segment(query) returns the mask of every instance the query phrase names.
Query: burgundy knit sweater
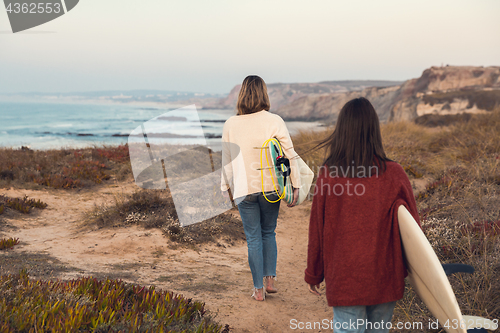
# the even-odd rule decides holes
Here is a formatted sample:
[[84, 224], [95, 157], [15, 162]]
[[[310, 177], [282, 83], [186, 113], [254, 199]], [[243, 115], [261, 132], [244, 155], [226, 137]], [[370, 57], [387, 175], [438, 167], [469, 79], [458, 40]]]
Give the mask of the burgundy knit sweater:
[[380, 175], [362, 178], [348, 178], [337, 172], [323, 168], [319, 175], [316, 183], [310, 218], [307, 266], [305, 273], [305, 282], [315, 285], [325, 280], [326, 286], [326, 295], [329, 306], [371, 305], [400, 300], [404, 295], [404, 278], [408, 275], [404, 261], [397, 217], [398, 207], [403, 204], [419, 224], [419, 217], [410, 181], [402, 167], [394, 162], [387, 162], [387, 170]]

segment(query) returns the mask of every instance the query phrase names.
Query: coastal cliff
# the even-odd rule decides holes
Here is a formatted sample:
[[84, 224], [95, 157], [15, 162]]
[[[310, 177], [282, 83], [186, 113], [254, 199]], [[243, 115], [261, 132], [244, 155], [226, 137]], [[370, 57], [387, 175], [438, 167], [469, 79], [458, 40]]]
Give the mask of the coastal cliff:
[[500, 104], [500, 67], [481, 67], [447, 66], [445, 67], [432, 67], [425, 70], [420, 78], [408, 80], [399, 86], [385, 87], [372, 87], [357, 91], [304, 96], [278, 108], [275, 112], [287, 120], [322, 120], [326, 122], [335, 121], [340, 110], [344, 103], [353, 98], [366, 97], [371, 101], [377, 111], [382, 122], [408, 120], [413, 120], [426, 115], [452, 115], [466, 113], [482, 113], [491, 111]]
[[[329, 81], [314, 83], [276, 83], [268, 84], [267, 87], [271, 105], [271, 111], [276, 112], [281, 108], [305, 97], [318, 97], [338, 93], [348, 93], [354, 91], [359, 91], [371, 87], [379, 87], [398, 86], [403, 83], [400, 81], [387, 81], [366, 80], [362, 81]], [[236, 85], [225, 98], [210, 100], [204, 100], [201, 104], [204, 109], [235, 109], [238, 96], [241, 85]]]
[[[289, 84], [277, 83], [268, 85], [268, 92], [271, 103], [271, 111], [278, 114], [286, 120], [334, 122], [342, 106], [350, 99], [360, 97], [365, 97], [371, 101], [377, 111], [382, 122], [407, 120], [413, 121], [418, 118], [429, 116], [442, 116], [490, 112], [500, 104], [500, 67], [444, 66], [427, 68], [420, 77], [403, 82], [391, 81], [330, 81], [315, 83], [297, 83]], [[235, 108], [240, 86], [236, 85], [231, 91], [227, 97], [208, 101], [202, 106], [205, 108], [216, 108], [231, 109]]]
[[424, 71], [420, 78], [407, 81], [401, 86], [401, 92], [394, 101], [389, 120], [412, 120], [429, 114], [446, 115], [451, 115], [465, 113], [481, 113], [492, 111], [500, 102], [500, 67], [491, 67], [447, 66], [445, 67], [432, 67]]

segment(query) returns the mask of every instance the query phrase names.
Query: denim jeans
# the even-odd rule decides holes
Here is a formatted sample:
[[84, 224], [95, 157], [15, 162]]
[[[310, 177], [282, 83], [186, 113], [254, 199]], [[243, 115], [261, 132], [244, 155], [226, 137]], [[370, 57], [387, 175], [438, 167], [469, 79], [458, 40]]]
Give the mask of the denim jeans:
[[[265, 198], [262, 193], [254, 193], [246, 196], [245, 199], [238, 204], [238, 209], [242, 220], [247, 242], [248, 252], [248, 260], [252, 275], [254, 287], [259, 289], [263, 287], [263, 276], [276, 276], [277, 249], [275, 232], [280, 205], [280, 201], [273, 203], [268, 202]], [[266, 197], [272, 201], [278, 200], [278, 196], [274, 193], [266, 193]]]
[[394, 308], [396, 304], [396, 301], [368, 306], [341, 306], [333, 307], [334, 316], [333, 320], [334, 328], [334, 333], [385, 333], [389, 332], [390, 325]]

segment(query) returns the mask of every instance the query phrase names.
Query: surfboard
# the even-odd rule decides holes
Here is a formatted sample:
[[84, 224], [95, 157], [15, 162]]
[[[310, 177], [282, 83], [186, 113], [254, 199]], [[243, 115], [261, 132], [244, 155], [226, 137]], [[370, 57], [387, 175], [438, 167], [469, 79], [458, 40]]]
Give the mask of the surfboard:
[[271, 169], [272, 175], [280, 197], [285, 196], [281, 199], [290, 204], [293, 200], [293, 188], [289, 176], [283, 176], [288, 172], [289, 174], [289, 166], [282, 164], [278, 164], [278, 158], [285, 157], [284, 153], [278, 140], [277, 139], [273, 139], [268, 141], [267, 145], [266, 154], [266, 160], [268, 165]]
[[443, 268], [435, 252], [417, 223], [405, 207], [402, 204], [398, 209], [398, 219], [401, 238], [407, 262], [408, 276], [409, 281], [415, 291], [438, 321], [439, 325], [449, 333], [466, 333], [467, 329], [459, 324], [465, 323], [454, 293]]
[[[280, 158], [285, 157], [283, 150], [279, 142], [275, 137], [267, 142], [266, 157], [267, 163], [270, 168], [279, 196], [288, 203], [293, 203], [293, 187], [289, 176], [284, 176], [288, 173], [290, 166], [286, 166], [284, 163], [280, 163]], [[298, 156], [292, 158], [296, 159], [301, 181], [301, 185], [299, 189], [299, 196], [296, 205], [302, 203], [307, 197], [311, 188], [314, 174], [304, 161]]]

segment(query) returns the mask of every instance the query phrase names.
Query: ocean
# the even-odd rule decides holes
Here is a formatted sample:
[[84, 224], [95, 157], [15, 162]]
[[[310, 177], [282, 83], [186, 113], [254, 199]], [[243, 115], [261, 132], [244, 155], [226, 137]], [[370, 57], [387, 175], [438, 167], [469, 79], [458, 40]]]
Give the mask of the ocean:
[[[168, 122], [162, 121], [162, 132], [167, 134], [164, 142], [172, 144], [202, 144], [213, 145], [216, 151], [221, 137], [223, 124], [229, 117], [235, 114], [235, 110], [198, 110], [196, 119], [186, 118], [183, 114], [183, 110], [122, 104], [72, 104], [53, 102], [22, 102], [0, 101], [0, 146], [18, 148], [25, 146], [35, 149], [81, 148], [92, 146], [125, 144], [128, 140], [128, 135], [146, 122], [156, 117], [161, 119], [163, 115], [167, 114]], [[301, 129], [314, 128], [321, 124], [314, 122], [286, 122], [291, 135]], [[204, 138], [192, 133], [199, 133], [200, 125], [204, 134]]]

